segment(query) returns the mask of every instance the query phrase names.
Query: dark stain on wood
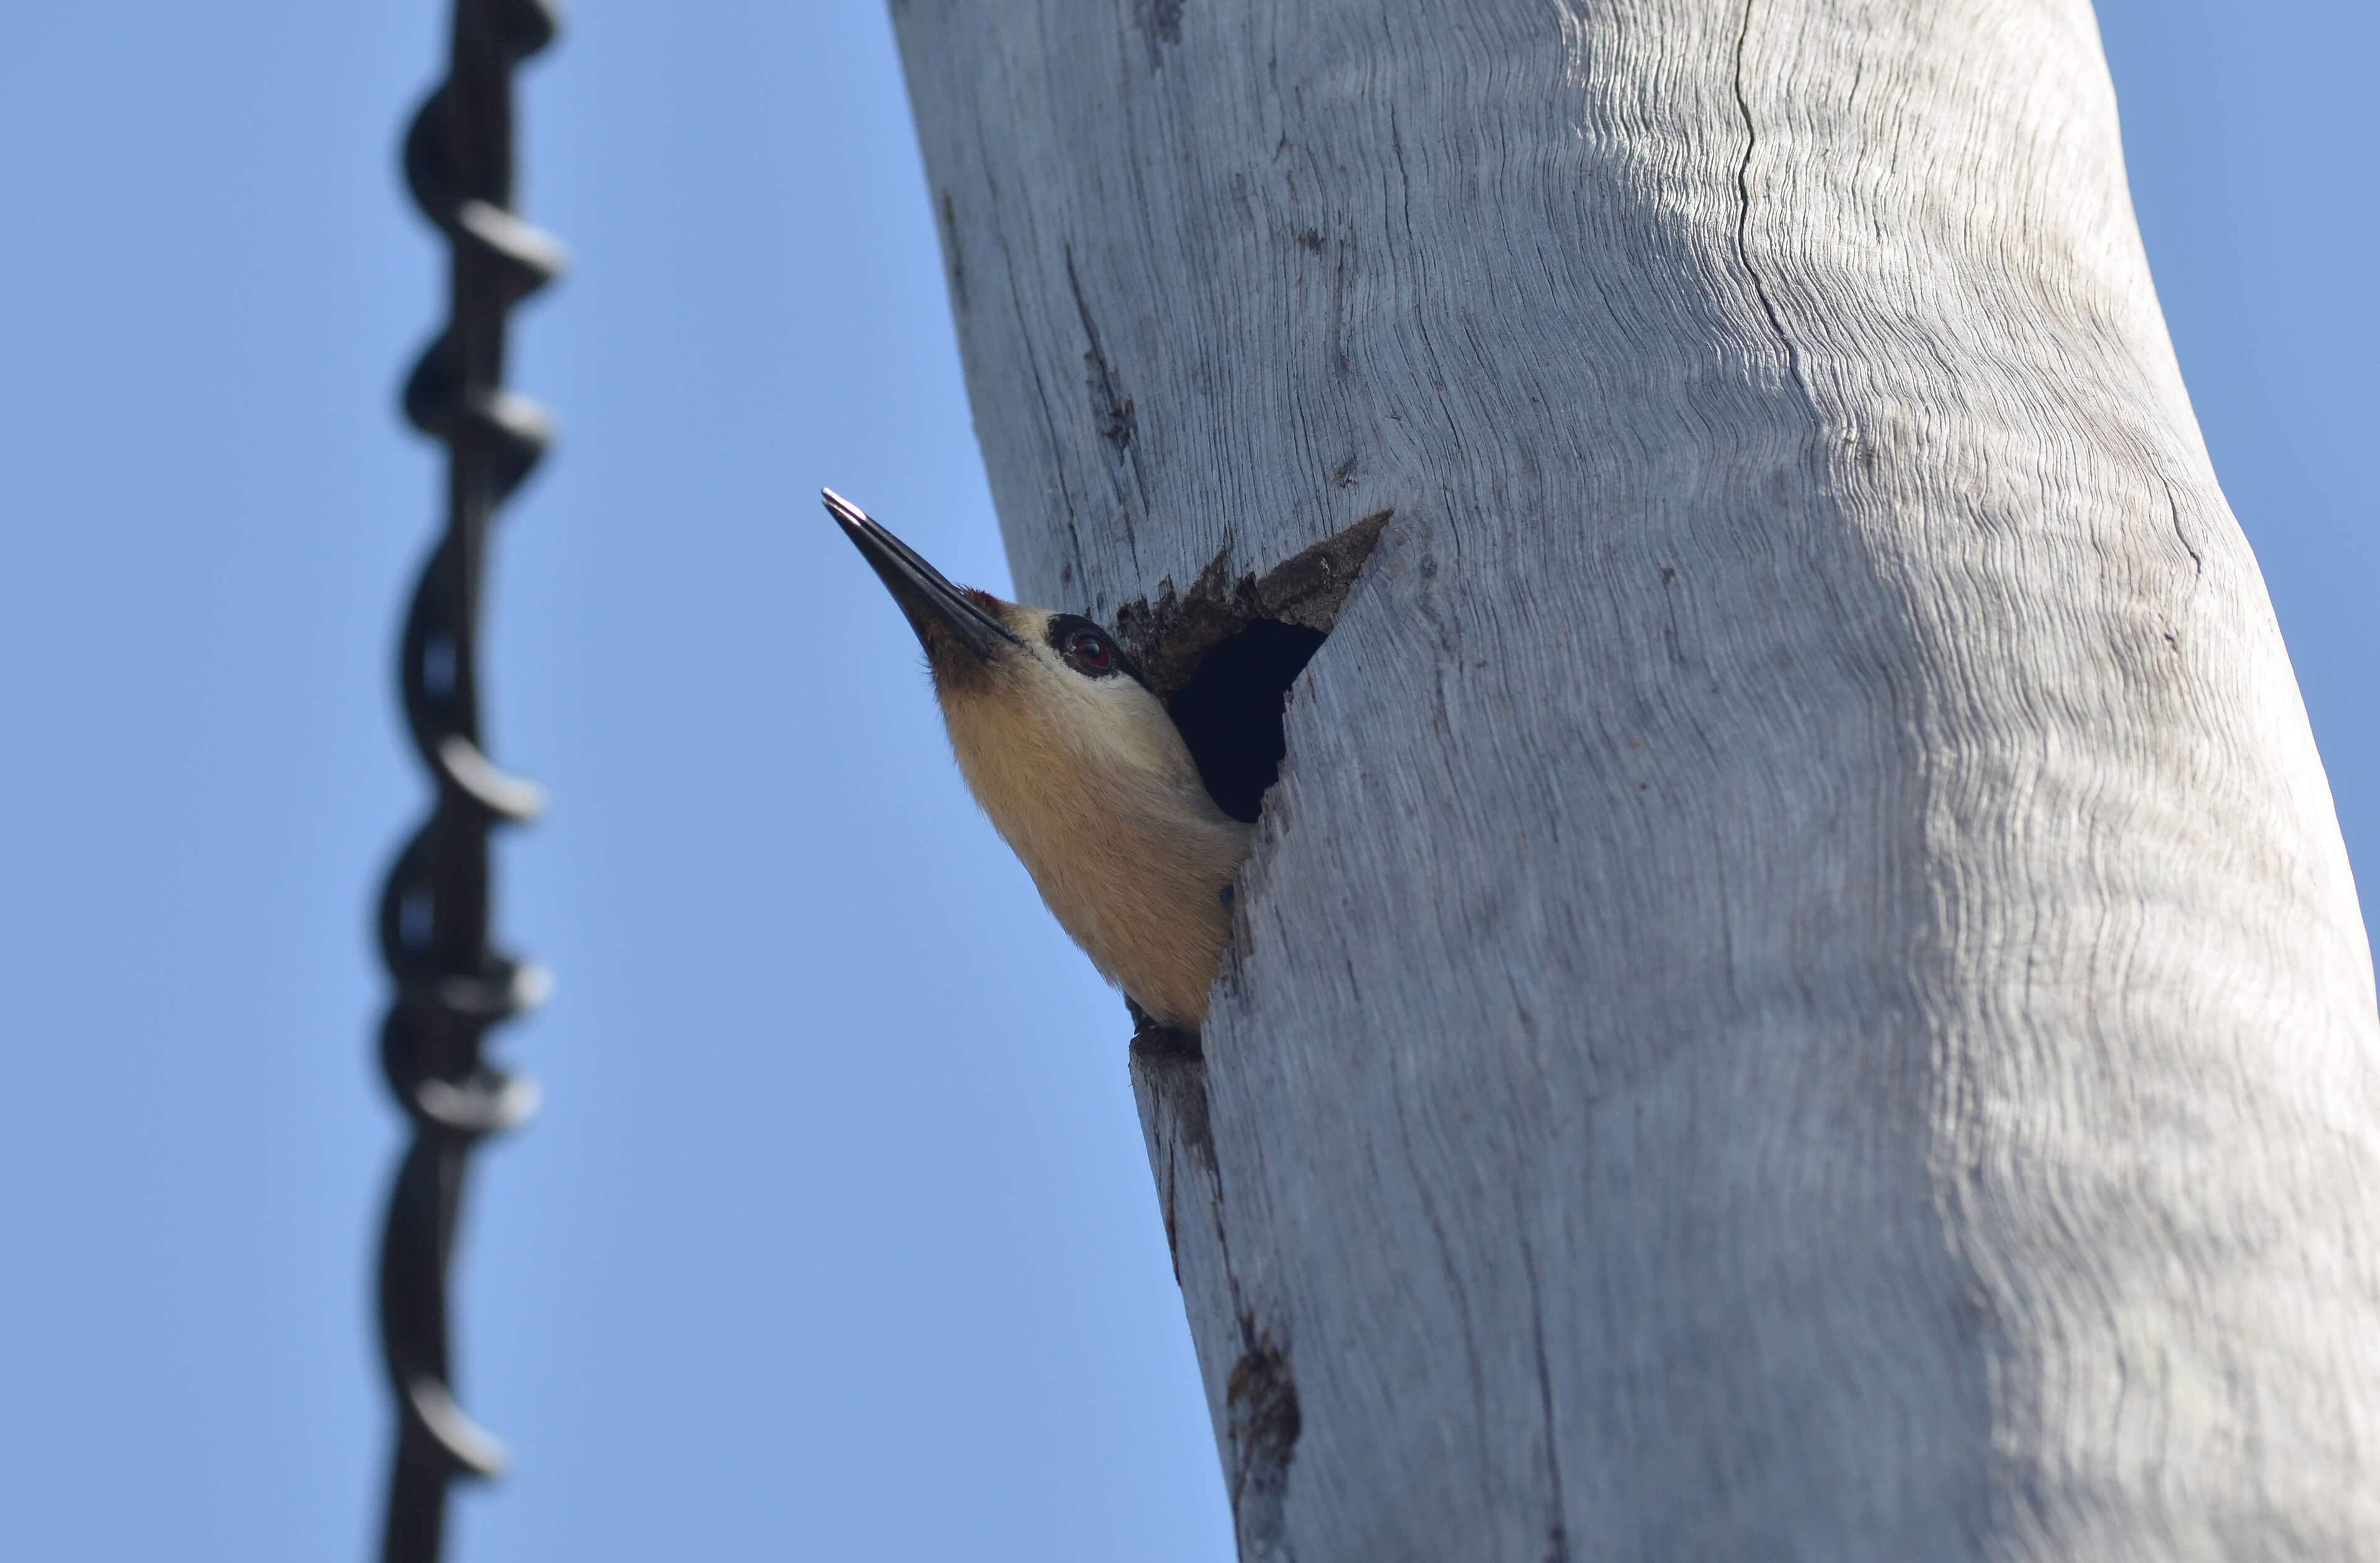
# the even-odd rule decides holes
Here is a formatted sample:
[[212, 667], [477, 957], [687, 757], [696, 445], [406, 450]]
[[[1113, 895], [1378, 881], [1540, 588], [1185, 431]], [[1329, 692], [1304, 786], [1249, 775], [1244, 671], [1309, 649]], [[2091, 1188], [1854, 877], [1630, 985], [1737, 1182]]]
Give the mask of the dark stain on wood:
[[1231, 1493], [1239, 1557], [1245, 1562], [1288, 1563], [1293, 1556], [1285, 1545], [1285, 1496], [1290, 1469], [1302, 1425], [1297, 1393], [1288, 1350], [1277, 1344], [1245, 1313], [1239, 1321], [1246, 1348], [1230, 1374], [1227, 1389], [1228, 1437], [1232, 1455]]
[[945, 245], [951, 289], [955, 311], [964, 314], [969, 306], [965, 269], [953, 196], [946, 188], [941, 195], [939, 208]]
[[1184, 0], [1134, 0], [1133, 9], [1135, 21], [1148, 42], [1151, 70], [1162, 64], [1162, 46], [1180, 43]]

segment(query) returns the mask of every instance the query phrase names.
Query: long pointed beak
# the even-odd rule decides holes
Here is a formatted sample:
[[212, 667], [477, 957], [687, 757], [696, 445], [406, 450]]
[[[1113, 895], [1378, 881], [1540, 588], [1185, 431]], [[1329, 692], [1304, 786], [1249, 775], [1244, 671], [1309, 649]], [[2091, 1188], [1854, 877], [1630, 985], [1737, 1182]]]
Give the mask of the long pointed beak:
[[823, 504], [883, 582], [929, 652], [935, 650], [934, 633], [941, 632], [981, 659], [989, 659], [1001, 642], [1022, 645], [1014, 634], [883, 527], [830, 489], [822, 490]]

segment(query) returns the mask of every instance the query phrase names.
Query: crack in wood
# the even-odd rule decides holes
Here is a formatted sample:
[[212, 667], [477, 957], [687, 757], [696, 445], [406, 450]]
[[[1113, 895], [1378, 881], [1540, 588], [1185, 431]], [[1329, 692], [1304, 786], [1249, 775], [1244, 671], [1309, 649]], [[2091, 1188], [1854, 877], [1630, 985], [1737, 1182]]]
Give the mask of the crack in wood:
[[[1137, 431], [1136, 409], [1123, 384], [1122, 374], [1108, 358], [1079, 279], [1070, 245], [1064, 253], [1067, 280], [1087, 345], [1084, 359], [1095, 432], [1112, 448], [1114, 461], [1130, 470], [1133, 494], [1137, 496], [1142, 515], [1150, 510], [1147, 484], [1133, 446]], [[1132, 526], [1132, 514], [1128, 506], [1123, 515], [1128, 536]]]
[[1743, 63], [1756, 0], [1746, 0], [1743, 19], [1735, 48], [1732, 88], [1747, 140], [1736, 177], [1739, 209], [1734, 245], [1738, 259], [1751, 284], [1769, 326], [1787, 355], [1789, 375], [1809, 403], [1810, 391], [1802, 372], [1798, 350], [1786, 331], [1765, 282], [1749, 257], [1748, 234], [1750, 197], [1748, 175], [1758, 142], [1750, 105], [1743, 85]]

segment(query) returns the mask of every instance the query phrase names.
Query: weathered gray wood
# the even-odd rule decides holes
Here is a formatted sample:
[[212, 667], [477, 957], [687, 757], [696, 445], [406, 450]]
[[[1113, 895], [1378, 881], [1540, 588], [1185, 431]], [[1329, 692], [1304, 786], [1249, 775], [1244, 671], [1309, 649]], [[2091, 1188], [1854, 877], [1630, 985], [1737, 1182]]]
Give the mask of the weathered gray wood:
[[2258, 574], [2211, 473], [2163, 328], [2126, 198], [2111, 93], [2083, 0], [894, 0], [979, 431], [1021, 595], [1106, 617], [1273, 565], [1385, 510], [1385, 537], [1297, 693], [1203, 1059], [1136, 1054], [1135, 1081], [1247, 1557], [1324, 1559], [2380, 1557], [2380, 1045], [2368, 951], [2325, 782]]

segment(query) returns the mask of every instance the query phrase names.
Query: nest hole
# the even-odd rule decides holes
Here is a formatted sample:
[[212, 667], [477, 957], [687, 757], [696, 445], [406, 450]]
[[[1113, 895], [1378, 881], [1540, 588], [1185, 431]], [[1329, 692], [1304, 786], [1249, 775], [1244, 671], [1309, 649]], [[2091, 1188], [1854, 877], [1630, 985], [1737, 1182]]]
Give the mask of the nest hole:
[[1276, 782], [1285, 752], [1284, 718], [1289, 690], [1327, 637], [1324, 631], [1269, 619], [1257, 619], [1206, 650], [1187, 684], [1172, 697], [1168, 707], [1210, 794], [1226, 815], [1245, 822], [1257, 821], [1265, 792]]

